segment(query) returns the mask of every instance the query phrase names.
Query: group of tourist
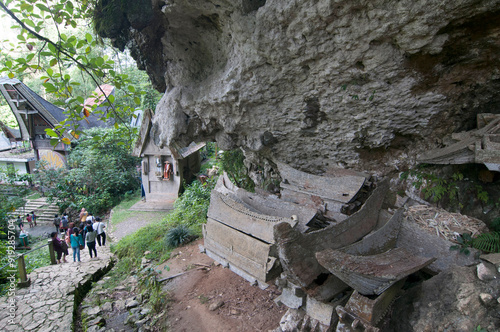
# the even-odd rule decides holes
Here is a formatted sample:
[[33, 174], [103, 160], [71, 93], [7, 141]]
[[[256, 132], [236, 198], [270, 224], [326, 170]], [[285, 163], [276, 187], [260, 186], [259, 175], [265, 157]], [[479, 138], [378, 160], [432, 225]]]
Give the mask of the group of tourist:
[[[30, 228], [37, 226], [37, 221], [36, 221], [38, 216], [33, 212], [35, 211], [31, 211], [31, 214], [26, 214], [26, 221], [28, 224]], [[24, 229], [24, 221], [20, 214], [17, 219], [17, 222], [20, 229], [22, 232]]]
[[[77, 258], [79, 263], [81, 260], [80, 251], [84, 249], [86, 245], [89, 250], [89, 254], [91, 259], [94, 257], [97, 259], [96, 240], [99, 246], [105, 246], [106, 240], [106, 235], [104, 230], [105, 226], [100, 217], [95, 217], [84, 208], [83, 207], [79, 215], [79, 227], [75, 227], [75, 223], [69, 221], [67, 214], [65, 213], [61, 219], [56, 213], [54, 220], [54, 224], [56, 228], [56, 232], [52, 232], [51, 237], [54, 245], [54, 249], [57, 254], [57, 262], [61, 264], [61, 257], [65, 263], [66, 261], [66, 255], [68, 255], [68, 248], [71, 247], [73, 252], [73, 260], [75, 263]], [[60, 240], [58, 237], [59, 232], [64, 233], [64, 240]]]

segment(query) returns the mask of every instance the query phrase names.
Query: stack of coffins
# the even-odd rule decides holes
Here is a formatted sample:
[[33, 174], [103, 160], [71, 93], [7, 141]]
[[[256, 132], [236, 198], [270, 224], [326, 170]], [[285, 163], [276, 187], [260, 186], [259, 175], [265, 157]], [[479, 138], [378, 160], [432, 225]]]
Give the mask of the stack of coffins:
[[210, 205], [208, 213], [207, 223], [204, 227], [204, 244], [207, 255], [227, 266], [236, 273], [248, 280], [262, 287], [266, 287], [266, 282], [280, 274], [281, 269], [275, 244], [273, 226], [279, 223], [285, 223], [300, 229], [305, 229], [310, 221], [314, 219], [317, 212], [313, 209], [270, 197], [265, 198], [236, 187], [231, 183], [225, 173], [219, 179], [215, 188], [212, 192]]
[[292, 309], [304, 312], [309, 325], [321, 330], [330, 330], [338, 324], [338, 331], [377, 330], [376, 326], [401, 288], [407, 276], [430, 264], [435, 259], [415, 256], [403, 248], [395, 248], [403, 216], [403, 209], [391, 212], [382, 208], [389, 186], [388, 181], [381, 181], [359, 207], [349, 215], [343, 213], [346, 207], [354, 202], [367, 181], [365, 177], [351, 173], [332, 177], [318, 176], [304, 173], [282, 164], [278, 164], [282, 178], [282, 199], [272, 196], [265, 197], [250, 193], [234, 186], [225, 175], [221, 176], [212, 194], [208, 217], [204, 232], [206, 254], [224, 264], [243, 277], [264, 287], [268, 281], [278, 276], [276, 282], [283, 292], [276, 300]]

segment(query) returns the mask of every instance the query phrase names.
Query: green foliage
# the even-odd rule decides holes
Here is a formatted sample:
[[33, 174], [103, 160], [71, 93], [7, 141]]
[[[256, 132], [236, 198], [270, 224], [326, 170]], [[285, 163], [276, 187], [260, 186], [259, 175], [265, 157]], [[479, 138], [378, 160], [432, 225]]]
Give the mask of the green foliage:
[[113, 249], [119, 258], [128, 257], [133, 260], [133, 265], [137, 265], [145, 251], [151, 251], [151, 258], [158, 260], [165, 255], [164, 251], [168, 250], [165, 246], [165, 241], [164, 239], [170, 225], [164, 222], [155, 222], [157, 223], [152, 223], [142, 228], [136, 232], [125, 237], [120, 240]]
[[105, 289], [113, 289], [117, 286], [130, 275], [130, 273], [134, 271], [136, 263], [136, 259], [126, 256], [124, 256], [118, 260], [114, 266], [106, 276], [110, 278], [104, 278], [102, 288]]
[[464, 233], [458, 236], [457, 235], [456, 242], [457, 244], [450, 247], [450, 250], [457, 250], [461, 253], [467, 255], [471, 254], [469, 249], [472, 245], [472, 239], [470, 234], [468, 233]]
[[[47, 266], [51, 264], [49, 251], [47, 246], [39, 249], [32, 252], [25, 256], [26, 271], [28, 274], [37, 268]], [[31, 248], [36, 248], [42, 245], [47, 244], [47, 239], [43, 239], [29, 244]], [[31, 237], [30, 240], [31, 242]]]
[[472, 240], [472, 247], [490, 253], [500, 253], [500, 233], [496, 232], [491, 232], [489, 233], [484, 233], [479, 235]]
[[166, 235], [166, 243], [168, 247], [174, 248], [187, 243], [191, 241], [193, 237], [191, 232], [189, 228], [185, 225], [179, 225], [169, 230]]
[[167, 217], [167, 221], [173, 224], [185, 224], [191, 226], [203, 223], [206, 221], [206, 217], [210, 201], [211, 190], [215, 184], [215, 179], [213, 179], [204, 184], [197, 180], [187, 187], [181, 197], [178, 198], [174, 205], [174, 209]]
[[438, 204], [448, 204], [448, 208], [461, 210], [464, 206], [462, 201], [470, 200], [471, 197], [474, 198], [482, 204], [490, 204], [490, 197], [484, 186], [468, 179], [476, 174], [469, 174], [467, 179], [462, 172], [456, 171], [450, 176], [437, 176], [434, 172], [427, 169], [428, 165], [421, 165], [416, 168], [401, 173], [400, 179], [407, 181], [411, 181], [411, 185], [422, 192], [424, 198]]
[[0, 106], [0, 121], [1, 121], [7, 126], [11, 128], [18, 128], [19, 126], [16, 119], [9, 106], [7, 105], [1, 105], [1, 104], [6, 101], [2, 98], [1, 97]]
[[458, 201], [458, 188], [457, 183], [463, 180], [463, 174], [457, 172], [452, 175], [451, 179], [445, 179], [437, 176], [431, 173], [422, 172], [423, 167], [403, 172], [400, 177], [404, 180], [412, 179], [412, 185], [417, 189], [421, 189], [425, 199], [430, 199], [436, 203], [447, 197], [452, 203], [458, 203], [461, 208], [461, 205]]
[[481, 325], [478, 325], [473, 331], [474, 332], [487, 332], [489, 331], [481, 327]]
[[490, 229], [494, 230], [492, 231], [500, 232], [500, 217], [498, 217], [494, 219], [490, 225]]
[[[47, 134], [54, 137], [53, 144], [60, 142], [70, 144], [69, 139], [62, 139], [64, 132], [71, 132], [77, 135], [83, 134], [77, 121], [83, 120], [91, 114], [104, 121], [112, 119], [118, 124], [127, 124], [135, 108], [141, 105], [141, 99], [144, 89], [135, 86], [135, 81], [127, 74], [122, 72], [108, 50], [104, 51], [100, 40], [87, 31], [88, 22], [94, 13], [94, 1], [57, 0], [48, 0], [44, 2], [29, 0], [7, 0], [0, 3], [0, 7], [14, 23], [13, 28], [17, 30], [17, 41], [1, 47], [0, 73], [5, 73], [11, 78], [17, 77], [22, 80], [35, 77], [39, 80], [35, 85], [35, 90], [49, 96], [50, 101], [66, 110], [67, 119], [53, 129], [47, 129]], [[98, 106], [105, 106], [110, 109], [106, 111], [101, 108], [84, 106], [84, 100], [90, 96], [94, 89], [103, 84], [111, 84], [117, 89], [114, 95], [108, 97]], [[127, 128], [131, 133], [136, 129]]]
[[251, 178], [248, 175], [248, 171], [244, 163], [244, 155], [242, 149], [236, 149], [229, 151], [225, 151], [220, 154], [220, 163], [222, 170], [227, 172], [228, 175], [231, 179], [238, 187], [243, 188], [249, 191], [254, 191], [255, 185]]
[[158, 271], [156, 271], [152, 268], [149, 268], [141, 272], [141, 276], [139, 284], [139, 288], [141, 292], [144, 296], [149, 298], [149, 303], [152, 307], [152, 309], [156, 314], [164, 310], [168, 300], [169, 300], [165, 293], [162, 289], [161, 284], [157, 279]]
[[121, 196], [138, 187], [139, 181], [136, 167], [140, 160], [130, 155], [131, 140], [125, 139], [114, 129], [95, 128], [88, 131], [86, 137], [78, 142], [68, 158], [69, 169], [49, 169], [40, 164], [39, 171], [35, 177], [35, 181], [41, 185], [48, 188], [46, 195], [50, 201], [55, 201], [61, 212], [68, 208], [78, 210], [84, 207], [89, 211], [95, 214], [100, 213], [110, 208], [117, 203]]
[[205, 146], [200, 151], [200, 156], [202, 160], [208, 160], [215, 161], [216, 154], [217, 150], [217, 143], [213, 142], [207, 142]]
[[456, 242], [457, 244], [450, 247], [450, 250], [458, 250], [466, 255], [467, 255], [471, 252], [468, 248], [473, 248], [490, 253], [496, 253], [500, 252], [500, 233], [496, 232], [492, 232], [488, 233], [484, 233], [472, 238], [470, 234], [466, 233], [462, 234], [456, 238]]

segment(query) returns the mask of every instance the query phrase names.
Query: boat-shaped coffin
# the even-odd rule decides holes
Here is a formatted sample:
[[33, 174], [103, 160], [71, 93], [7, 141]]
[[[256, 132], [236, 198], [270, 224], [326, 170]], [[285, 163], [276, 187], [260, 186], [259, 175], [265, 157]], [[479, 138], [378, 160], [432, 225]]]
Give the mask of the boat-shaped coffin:
[[274, 225], [281, 222], [285, 222], [289, 224], [293, 227], [297, 226], [299, 231], [307, 228], [307, 224], [315, 217], [317, 210], [270, 197], [266, 198], [251, 193], [243, 189], [238, 188], [231, 183], [226, 174], [224, 174], [219, 177], [215, 190], [212, 191], [210, 204], [208, 212], [208, 217], [246, 234], [250, 235], [267, 243], [274, 243], [274, 233], [273, 229]]
[[316, 257], [319, 263], [329, 271], [361, 294], [366, 295], [379, 295], [396, 282], [432, 263], [436, 259], [417, 256], [402, 248], [395, 248], [380, 254], [365, 256], [360, 256], [348, 254], [340, 250], [335, 250], [329, 249], [316, 253]]
[[343, 170], [344, 174], [337, 176], [319, 176], [303, 172], [295, 169], [285, 164], [277, 163], [280, 174], [282, 178], [281, 187], [282, 199], [295, 203], [317, 207], [320, 201], [324, 202], [328, 210], [334, 212], [341, 212], [344, 206], [352, 201], [365, 183], [366, 178], [348, 170]]

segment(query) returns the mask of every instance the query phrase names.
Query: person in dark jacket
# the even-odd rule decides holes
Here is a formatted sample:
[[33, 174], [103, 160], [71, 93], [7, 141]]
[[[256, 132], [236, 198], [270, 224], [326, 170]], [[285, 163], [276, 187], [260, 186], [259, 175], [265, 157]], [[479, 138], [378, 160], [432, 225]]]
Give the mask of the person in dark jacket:
[[65, 258], [68, 254], [68, 249], [66, 243], [62, 241], [58, 238], [58, 232], [51, 232], [51, 237], [53, 245], [54, 250], [57, 254], [57, 263], [60, 264], [61, 262], [61, 257], [63, 258], [63, 262], [67, 262]]

